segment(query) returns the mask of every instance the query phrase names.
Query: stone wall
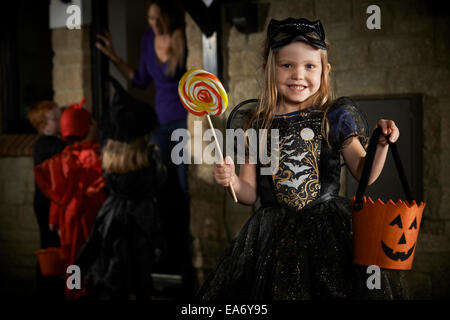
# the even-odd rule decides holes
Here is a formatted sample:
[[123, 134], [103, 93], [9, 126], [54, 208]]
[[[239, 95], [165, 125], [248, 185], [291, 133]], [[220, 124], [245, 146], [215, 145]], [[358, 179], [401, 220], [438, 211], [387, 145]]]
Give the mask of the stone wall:
[[[209, 127], [208, 123], [205, 117], [200, 117], [190, 114], [188, 115], [188, 129], [191, 135], [191, 164], [188, 168], [189, 191], [191, 196], [190, 211], [190, 226], [192, 238], [193, 256], [192, 258], [193, 264], [197, 271], [198, 282], [202, 283], [209, 267], [215, 264], [217, 257], [217, 253], [221, 252], [225, 249], [226, 241], [223, 218], [224, 206], [224, 190], [215, 183], [213, 178], [211, 165], [203, 164], [194, 164], [194, 162], [198, 162], [202, 156], [193, 152], [193, 143], [194, 139], [198, 139], [203, 140], [203, 134]], [[186, 34], [189, 53], [187, 61], [187, 69], [203, 68], [202, 43], [202, 39], [201, 32], [199, 28], [188, 14], [186, 14]], [[216, 128], [223, 129], [223, 119], [218, 120], [213, 116], [213, 122]], [[194, 130], [194, 125], [196, 121], [200, 126], [201, 130]], [[203, 149], [209, 142], [202, 142]]]
[[[450, 18], [442, 12], [442, 8], [432, 6], [423, 1], [377, 1], [381, 11], [381, 30], [369, 30], [366, 26], [366, 9], [373, 2], [361, 0], [345, 1], [323, 0], [291, 0], [261, 1], [259, 3], [269, 3], [270, 7], [263, 31], [251, 34], [242, 34], [224, 21], [222, 25], [222, 44], [225, 68], [222, 77], [230, 99], [230, 109], [243, 100], [258, 97], [260, 85], [262, 45], [270, 18], [283, 19], [290, 16], [321, 20], [331, 45], [330, 54], [333, 84], [336, 96], [385, 95], [419, 93], [423, 94], [423, 117], [424, 143], [423, 154], [424, 198], [427, 204], [417, 246], [413, 270], [407, 273], [411, 298], [441, 298], [449, 296], [450, 280], [450, 184], [448, 180], [449, 173], [450, 147], [447, 142], [450, 138], [450, 63]], [[201, 273], [213, 268], [221, 253], [216, 250], [225, 246], [228, 239], [224, 235], [227, 226], [230, 234], [236, 233], [251, 213], [251, 208], [234, 204], [229, 195], [213, 186], [211, 166], [199, 170], [191, 166], [190, 185], [202, 184], [205, 178], [209, 183], [203, 185], [201, 196], [204, 206], [192, 202], [191, 225], [195, 246], [196, 266]], [[193, 26], [193, 21], [188, 19], [188, 36], [190, 56], [189, 67], [201, 67], [198, 51], [201, 45], [201, 32]], [[217, 120], [223, 129], [227, 115]]]
[[52, 30], [52, 45], [54, 53], [53, 64], [53, 78], [54, 100], [59, 106], [65, 106], [80, 101], [82, 97], [86, 98], [85, 108], [92, 110], [91, 66], [90, 45], [90, 30], [89, 26], [82, 26], [80, 30], [76, 29], [58, 28]]
[[29, 296], [34, 293], [35, 285], [35, 276], [37, 261], [34, 251], [39, 249], [39, 232], [33, 208], [34, 180], [33, 169], [33, 159], [30, 157], [0, 157], [0, 164], [0, 275], [0, 295], [15, 296]]

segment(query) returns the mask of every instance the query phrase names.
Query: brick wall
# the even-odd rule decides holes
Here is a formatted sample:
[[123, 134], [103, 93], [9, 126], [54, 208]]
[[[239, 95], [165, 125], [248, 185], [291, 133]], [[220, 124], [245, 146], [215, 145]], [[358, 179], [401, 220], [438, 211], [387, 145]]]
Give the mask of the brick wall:
[[[413, 270], [407, 273], [411, 298], [440, 298], [449, 296], [450, 280], [450, 189], [449, 174], [450, 146], [447, 142], [450, 138], [450, 40], [450, 27], [448, 16], [438, 14], [440, 9], [432, 7], [424, 1], [376, 1], [381, 10], [381, 30], [369, 30], [366, 26], [366, 9], [373, 2], [361, 0], [345, 1], [323, 0], [292, 0], [262, 1], [258, 2], [270, 4], [264, 31], [247, 35], [223, 22], [223, 55], [226, 59], [223, 80], [229, 95], [230, 109], [243, 100], [258, 97], [260, 84], [262, 44], [265, 37], [265, 31], [270, 18], [283, 19], [290, 16], [321, 20], [331, 45], [330, 56], [333, 84], [337, 96], [348, 95], [379, 95], [420, 93], [424, 95], [423, 108], [424, 147], [423, 152], [424, 198], [427, 204], [424, 214], [424, 223], [419, 236]], [[220, 214], [208, 205], [197, 207], [193, 201], [192, 228], [197, 258], [196, 267], [203, 272], [212, 268], [220, 255], [216, 250], [225, 246], [224, 230], [227, 225], [233, 235], [252, 212], [248, 207], [234, 204], [227, 193], [218, 191], [208, 185], [201, 194], [203, 201], [213, 204], [219, 195], [224, 211]], [[197, 56], [201, 36], [200, 31], [191, 26], [194, 21], [188, 20], [189, 53]], [[191, 170], [191, 185], [199, 183], [206, 177], [211, 184], [212, 166], [201, 171]], [[189, 67], [201, 67], [199, 58], [191, 59]], [[218, 119], [224, 127], [225, 117]], [[216, 202], [218, 211], [221, 206]]]
[[60, 106], [66, 105], [80, 101], [82, 97], [86, 97], [86, 102], [85, 107], [91, 111], [92, 94], [91, 93], [91, 67], [90, 44], [90, 30], [89, 26], [82, 26], [80, 30], [76, 29], [58, 28], [52, 30], [52, 44], [54, 52], [53, 65], [53, 78], [54, 100]]
[[35, 287], [34, 280], [37, 260], [33, 252], [39, 248], [39, 232], [33, 208], [34, 180], [33, 171], [33, 161], [31, 157], [0, 157], [0, 262], [0, 295], [18, 296], [31, 295]]
[[[215, 183], [213, 178], [211, 165], [203, 164], [194, 164], [194, 159], [202, 156], [193, 154], [193, 146], [191, 146], [191, 164], [188, 168], [189, 190], [191, 196], [190, 211], [191, 213], [190, 226], [192, 238], [193, 254], [192, 260], [194, 266], [197, 270], [197, 276], [199, 283], [203, 282], [205, 274], [209, 266], [215, 265], [218, 253], [223, 251], [227, 242], [224, 227], [223, 215], [224, 207], [224, 190]], [[186, 33], [189, 49], [189, 53], [187, 61], [187, 68], [203, 68], [202, 43], [201, 31], [189, 15], [186, 15]], [[200, 117], [190, 114], [188, 116], [188, 129], [191, 135], [191, 145], [195, 139], [202, 139], [204, 132], [209, 129], [209, 125], [205, 117]], [[219, 129], [223, 128], [223, 116], [218, 117], [212, 117], [213, 125]], [[201, 132], [194, 132], [194, 122], [201, 122]], [[210, 142], [202, 142], [203, 149]]]

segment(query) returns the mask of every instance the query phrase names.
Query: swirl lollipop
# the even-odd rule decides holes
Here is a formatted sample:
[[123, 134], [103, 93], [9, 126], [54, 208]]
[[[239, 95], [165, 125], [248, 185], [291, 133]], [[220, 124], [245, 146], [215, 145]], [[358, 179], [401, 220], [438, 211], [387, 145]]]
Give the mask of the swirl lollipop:
[[[210, 126], [223, 164], [223, 155], [209, 115], [221, 115], [226, 109], [228, 105], [228, 99], [227, 94], [220, 80], [214, 75], [204, 70], [198, 69], [193, 69], [188, 71], [187, 71], [179, 81], [178, 92], [179, 96], [184, 107], [191, 113], [197, 116], [201, 116], [206, 115]], [[234, 201], [238, 202], [232, 185], [230, 182], [230, 188]]]
[[227, 94], [220, 81], [216, 76], [206, 71], [198, 69], [192, 69], [185, 73], [179, 82], [178, 91], [180, 97], [183, 105], [188, 111], [197, 116], [209, 115], [220, 115], [226, 110], [228, 103], [228, 99]]

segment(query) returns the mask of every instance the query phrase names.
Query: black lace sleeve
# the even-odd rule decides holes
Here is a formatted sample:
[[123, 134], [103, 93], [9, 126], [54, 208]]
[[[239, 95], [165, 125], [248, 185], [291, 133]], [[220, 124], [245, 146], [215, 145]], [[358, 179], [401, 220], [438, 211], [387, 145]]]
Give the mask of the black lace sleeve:
[[244, 130], [249, 126], [249, 122], [253, 113], [256, 109], [258, 105], [259, 100], [255, 99], [249, 99], [251, 100], [246, 100], [240, 103], [234, 107], [229, 116], [227, 122], [227, 129], [236, 129], [241, 128]]
[[328, 111], [327, 115], [329, 123], [329, 140], [332, 147], [340, 150], [344, 141], [351, 137], [357, 136], [359, 139], [363, 147], [366, 148], [368, 143], [369, 131], [367, 118], [361, 109], [360, 110], [355, 101], [347, 97], [341, 97], [335, 101]]
[[[227, 120], [226, 150], [226, 154], [233, 157], [234, 156], [235, 163], [242, 164], [249, 160], [256, 163], [255, 155], [256, 147], [256, 138], [257, 140], [256, 132], [250, 122], [259, 102], [257, 99], [249, 99], [251, 100], [246, 100], [234, 107]], [[232, 155], [230, 151], [234, 152]]]

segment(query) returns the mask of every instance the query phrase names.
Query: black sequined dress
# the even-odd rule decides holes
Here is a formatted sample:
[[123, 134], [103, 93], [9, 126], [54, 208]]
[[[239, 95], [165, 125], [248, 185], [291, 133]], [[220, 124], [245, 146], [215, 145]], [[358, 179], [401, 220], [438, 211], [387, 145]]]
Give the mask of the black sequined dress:
[[338, 195], [340, 187], [340, 147], [348, 137], [358, 136], [363, 144], [367, 141], [367, 124], [364, 117], [351, 100], [346, 98], [337, 100], [327, 115], [330, 126], [329, 141], [323, 138], [322, 130], [323, 112], [313, 108], [303, 111], [274, 117], [271, 128], [279, 130], [279, 148], [272, 149], [278, 154], [279, 166], [274, 174], [261, 174], [262, 165], [259, 160], [256, 167], [258, 179], [258, 193], [261, 205], [250, 218], [232, 241], [213, 272], [208, 276], [198, 293], [197, 297], [205, 300], [228, 299], [256, 299], [279, 300], [306, 299], [366, 299], [370, 298], [383, 299], [403, 298], [403, 288], [399, 279], [392, 280], [386, 272], [381, 272], [381, 289], [368, 290], [366, 283], [367, 279], [366, 267], [352, 265], [351, 205], [349, 200]]

